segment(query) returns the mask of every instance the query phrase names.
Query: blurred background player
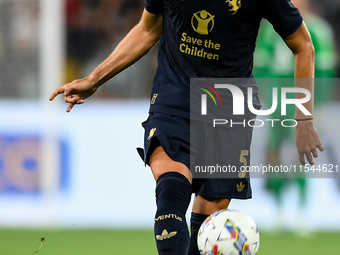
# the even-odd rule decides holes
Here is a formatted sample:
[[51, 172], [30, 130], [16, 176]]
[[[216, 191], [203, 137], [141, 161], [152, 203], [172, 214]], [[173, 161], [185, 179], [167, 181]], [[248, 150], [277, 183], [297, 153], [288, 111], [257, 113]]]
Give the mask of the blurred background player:
[[[257, 43], [254, 67], [254, 76], [257, 78], [272, 78], [261, 82], [265, 85], [261, 88], [263, 101], [269, 105], [272, 105], [271, 98], [272, 88], [277, 87], [280, 98], [280, 87], [287, 87], [287, 85], [294, 83], [281, 78], [294, 78], [294, 60], [293, 56], [283, 41], [273, 30], [271, 25], [267, 22], [263, 20], [259, 33]], [[315, 78], [331, 78], [336, 76], [336, 52], [334, 44], [333, 33], [329, 24], [323, 19], [312, 12], [311, 4], [309, 0], [292, 0], [292, 2], [300, 11], [309, 30], [315, 49]], [[284, 229], [285, 219], [285, 213], [283, 209], [283, 194], [288, 185], [295, 184], [298, 186], [298, 201], [299, 205], [298, 229], [303, 233], [306, 231], [304, 223], [306, 204], [307, 180], [303, 174], [297, 174], [294, 176], [283, 175], [277, 178], [277, 173], [273, 179], [270, 175], [265, 180], [267, 190], [274, 195], [277, 210], [275, 227], [278, 231]], [[269, 164], [273, 166], [291, 164], [296, 164], [294, 152], [294, 129], [286, 128], [281, 125], [274, 125], [269, 131], [267, 146], [267, 159]], [[315, 96], [314, 100], [316, 108], [332, 99], [335, 86], [334, 80], [330, 79], [316, 79], [315, 84]], [[295, 109], [293, 105], [288, 105], [286, 117], [281, 115], [281, 108], [279, 103], [276, 111], [269, 117], [272, 119], [294, 119]]]

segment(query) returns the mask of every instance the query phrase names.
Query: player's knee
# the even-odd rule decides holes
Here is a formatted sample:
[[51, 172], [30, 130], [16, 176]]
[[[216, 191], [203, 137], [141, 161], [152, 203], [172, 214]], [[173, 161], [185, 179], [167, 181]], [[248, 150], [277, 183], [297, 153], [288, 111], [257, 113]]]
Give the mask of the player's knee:
[[227, 209], [229, 205], [230, 201], [230, 199], [224, 198], [216, 198], [206, 197], [199, 195], [197, 195], [194, 202], [193, 209], [194, 212], [201, 214], [209, 215], [217, 211]]
[[157, 206], [175, 206], [175, 208], [178, 204], [186, 206], [186, 210], [190, 202], [192, 190], [191, 185], [187, 178], [183, 175], [177, 172], [169, 172], [164, 174], [159, 177], [156, 183], [156, 202]]
[[159, 146], [155, 148], [150, 157], [149, 162], [152, 172], [156, 181], [158, 181], [159, 177], [169, 172], [176, 172], [182, 174], [191, 184], [191, 175], [190, 171], [186, 165], [182, 163], [173, 160], [169, 157], [161, 146]]

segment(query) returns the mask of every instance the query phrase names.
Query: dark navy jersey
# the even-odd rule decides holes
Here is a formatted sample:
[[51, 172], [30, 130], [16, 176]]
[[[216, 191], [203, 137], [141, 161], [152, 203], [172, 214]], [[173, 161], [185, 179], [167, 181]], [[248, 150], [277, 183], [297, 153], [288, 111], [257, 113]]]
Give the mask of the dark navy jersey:
[[[203, 0], [146, 0], [145, 9], [151, 13], [163, 13], [163, 29], [159, 44], [158, 67], [153, 87], [150, 111], [164, 113], [189, 118], [190, 114], [190, 78], [209, 77], [252, 78], [253, 56], [260, 21], [264, 18], [269, 20], [278, 34], [283, 37], [293, 34], [302, 24], [302, 18], [298, 10], [291, 4], [290, 0], [215, 0], [211, 1]], [[253, 101], [255, 105], [260, 106], [256, 96]], [[256, 88], [256, 83], [248, 85]], [[253, 89], [255, 95], [257, 90]]]

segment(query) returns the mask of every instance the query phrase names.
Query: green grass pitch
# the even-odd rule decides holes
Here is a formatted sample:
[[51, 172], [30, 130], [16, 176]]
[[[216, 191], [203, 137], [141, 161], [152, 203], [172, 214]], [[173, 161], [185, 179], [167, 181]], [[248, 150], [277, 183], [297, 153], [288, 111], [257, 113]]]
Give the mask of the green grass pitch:
[[[106, 255], [112, 254], [137, 255], [157, 255], [152, 230], [59, 230], [29, 229], [0, 229], [0, 255], [28, 255], [32, 254], [43, 255]], [[340, 250], [340, 232], [329, 232], [315, 233], [309, 238], [303, 238], [292, 233], [272, 234], [264, 232], [260, 232], [261, 238], [261, 243], [258, 255], [288, 255], [300, 255], [302, 254], [315, 255], [325, 254], [330, 255], [338, 255]]]

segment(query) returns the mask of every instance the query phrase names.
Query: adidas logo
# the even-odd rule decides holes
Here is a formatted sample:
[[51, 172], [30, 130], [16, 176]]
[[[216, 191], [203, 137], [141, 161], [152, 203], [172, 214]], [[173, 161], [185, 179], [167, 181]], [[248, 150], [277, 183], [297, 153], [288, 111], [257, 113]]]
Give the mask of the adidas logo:
[[159, 240], [169, 239], [170, 238], [176, 235], [177, 233], [177, 231], [175, 231], [168, 233], [166, 229], [164, 229], [162, 233], [160, 234], [162, 235], [156, 235], [156, 239]]
[[241, 181], [240, 184], [237, 184], [237, 190], [238, 192], [242, 192], [245, 186]]

